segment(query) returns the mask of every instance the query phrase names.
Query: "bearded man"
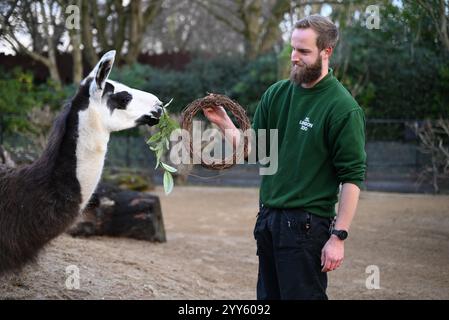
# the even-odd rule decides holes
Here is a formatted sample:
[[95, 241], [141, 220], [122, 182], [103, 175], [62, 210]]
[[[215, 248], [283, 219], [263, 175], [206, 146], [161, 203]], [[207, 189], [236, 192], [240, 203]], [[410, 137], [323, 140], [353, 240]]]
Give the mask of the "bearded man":
[[[262, 176], [260, 192], [260, 209], [254, 230], [259, 260], [257, 299], [327, 299], [327, 273], [340, 267], [344, 257], [344, 243], [357, 206], [361, 185], [364, 179], [366, 166], [365, 139], [365, 120], [363, 111], [351, 95], [333, 75], [333, 70], [329, 68], [329, 61], [338, 40], [338, 28], [327, 18], [317, 15], [311, 15], [297, 22], [291, 37], [291, 58], [292, 66], [290, 79], [280, 81], [269, 87], [262, 97], [253, 120], [253, 129], [278, 130], [279, 143], [278, 158], [278, 169], [275, 174]], [[239, 143], [239, 132], [222, 107], [218, 106], [203, 110], [206, 117], [221, 129], [234, 132], [234, 143]], [[334, 207], [339, 202], [337, 214]]]

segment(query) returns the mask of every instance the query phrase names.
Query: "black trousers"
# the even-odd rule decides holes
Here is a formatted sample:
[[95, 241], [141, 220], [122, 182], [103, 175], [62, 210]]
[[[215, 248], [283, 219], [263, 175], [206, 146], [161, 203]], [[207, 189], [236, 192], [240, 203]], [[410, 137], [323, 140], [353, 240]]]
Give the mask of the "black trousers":
[[290, 300], [299, 299], [303, 300], [316, 299], [327, 299], [326, 291], [327, 287], [327, 274], [321, 271], [321, 251], [330, 236], [330, 226], [333, 218], [325, 218], [312, 214], [300, 209], [281, 209], [269, 208], [261, 206], [254, 230], [254, 236], [257, 242], [257, 253], [259, 260], [259, 266], [257, 288], [257, 300], [268, 300], [285, 299]]

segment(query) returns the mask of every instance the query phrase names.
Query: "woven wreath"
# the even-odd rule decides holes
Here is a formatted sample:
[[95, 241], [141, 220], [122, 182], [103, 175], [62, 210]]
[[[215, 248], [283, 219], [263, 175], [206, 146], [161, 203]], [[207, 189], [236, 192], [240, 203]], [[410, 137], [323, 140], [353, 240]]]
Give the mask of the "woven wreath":
[[[217, 106], [221, 106], [232, 113], [238, 123], [240, 130], [244, 131], [248, 130], [251, 126], [250, 122], [243, 107], [242, 107], [236, 102], [224, 95], [216, 94], [209, 94], [209, 95], [194, 101], [188, 105], [182, 114], [182, 129], [186, 130], [190, 133], [190, 137], [192, 137], [192, 125], [193, 117], [201, 110], [210, 107]], [[230, 168], [239, 161], [242, 157], [247, 158], [248, 156], [248, 139], [246, 135], [244, 138], [240, 140], [240, 145], [234, 151], [233, 155], [224, 159], [211, 159], [211, 161], [206, 161], [202, 157], [197, 155], [201, 160], [201, 165], [206, 168], [216, 170], [220, 170]], [[193, 139], [190, 139], [190, 145], [185, 145], [189, 153], [192, 160], [194, 156], [193, 151]], [[243, 148], [242, 148], [241, 144], [244, 143]]]

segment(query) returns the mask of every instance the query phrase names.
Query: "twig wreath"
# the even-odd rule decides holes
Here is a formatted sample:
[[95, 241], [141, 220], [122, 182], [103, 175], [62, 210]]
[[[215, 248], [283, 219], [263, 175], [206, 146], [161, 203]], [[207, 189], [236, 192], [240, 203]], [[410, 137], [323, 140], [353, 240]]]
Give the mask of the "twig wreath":
[[[189, 132], [192, 138], [192, 125], [193, 117], [201, 110], [215, 106], [221, 106], [232, 113], [239, 125], [239, 129], [244, 132], [252, 127], [243, 107], [225, 95], [215, 94], [210, 94], [194, 101], [188, 105], [182, 114], [182, 122], [181, 127]], [[199, 155], [193, 153], [193, 139], [189, 139], [191, 144], [185, 146], [189, 152], [191, 159], [195, 156], [199, 159], [201, 159], [201, 165], [206, 168], [216, 170], [226, 169], [231, 167], [244, 156], [246, 159], [248, 156], [248, 139], [245, 135], [244, 138], [240, 140], [240, 144], [233, 151], [233, 155], [224, 159], [204, 159]], [[240, 145], [243, 143], [243, 147]]]

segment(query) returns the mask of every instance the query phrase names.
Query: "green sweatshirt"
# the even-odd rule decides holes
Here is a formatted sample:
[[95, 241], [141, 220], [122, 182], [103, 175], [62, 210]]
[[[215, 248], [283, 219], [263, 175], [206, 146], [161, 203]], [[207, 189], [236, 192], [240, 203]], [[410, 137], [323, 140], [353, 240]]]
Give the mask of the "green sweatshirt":
[[[365, 138], [365, 120], [363, 111], [351, 95], [333, 75], [332, 68], [329, 73], [313, 87], [308, 89], [296, 85], [287, 80], [280, 81], [271, 86], [263, 95], [254, 116], [253, 129], [269, 129], [278, 129], [278, 169], [275, 174], [262, 176], [260, 199], [265, 206], [276, 208], [301, 208], [319, 216], [334, 217], [340, 183], [350, 182], [360, 187], [365, 175], [366, 163], [366, 154], [364, 150]], [[269, 140], [265, 149], [269, 150]]]

